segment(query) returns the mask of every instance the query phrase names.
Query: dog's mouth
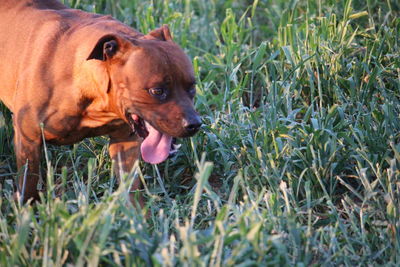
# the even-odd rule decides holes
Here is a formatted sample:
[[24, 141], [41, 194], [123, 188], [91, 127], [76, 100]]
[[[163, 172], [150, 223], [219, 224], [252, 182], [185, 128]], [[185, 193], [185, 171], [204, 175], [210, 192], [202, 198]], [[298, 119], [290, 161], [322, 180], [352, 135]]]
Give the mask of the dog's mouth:
[[132, 128], [140, 137], [144, 139], [140, 147], [142, 159], [146, 162], [153, 164], [157, 164], [162, 162], [166, 160], [169, 156], [173, 156], [179, 149], [180, 145], [175, 144], [176, 139], [169, 135], [161, 132], [156, 129], [152, 126], [146, 121], [138, 115], [134, 114], [127, 113], [126, 116]]

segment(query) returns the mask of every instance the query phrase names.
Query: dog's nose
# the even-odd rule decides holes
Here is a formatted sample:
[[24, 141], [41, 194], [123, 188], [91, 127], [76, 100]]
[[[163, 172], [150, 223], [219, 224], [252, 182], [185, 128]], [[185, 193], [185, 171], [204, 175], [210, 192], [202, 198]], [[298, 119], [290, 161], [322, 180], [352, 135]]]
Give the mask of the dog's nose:
[[191, 117], [188, 119], [184, 119], [183, 122], [183, 127], [187, 132], [189, 135], [193, 135], [194, 134], [198, 131], [202, 124], [200, 117], [196, 115], [196, 116]]

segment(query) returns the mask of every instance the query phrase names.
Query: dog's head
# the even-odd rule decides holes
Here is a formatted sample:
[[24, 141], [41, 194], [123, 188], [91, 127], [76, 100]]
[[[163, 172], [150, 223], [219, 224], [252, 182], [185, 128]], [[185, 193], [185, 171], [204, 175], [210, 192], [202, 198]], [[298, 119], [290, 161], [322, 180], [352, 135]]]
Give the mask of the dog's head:
[[188, 137], [194, 135], [199, 129], [201, 125], [201, 120], [193, 106], [193, 99], [195, 95], [195, 78], [191, 62], [179, 46], [172, 41], [171, 35], [167, 26], [163, 26], [140, 38], [132, 38], [112, 34], [101, 37], [89, 56], [87, 60], [100, 60], [107, 70], [109, 78], [107, 93], [111, 96], [115, 111], [144, 139], [141, 146], [142, 157], [146, 161], [152, 163], [158, 163], [163, 161], [169, 156], [173, 137]]

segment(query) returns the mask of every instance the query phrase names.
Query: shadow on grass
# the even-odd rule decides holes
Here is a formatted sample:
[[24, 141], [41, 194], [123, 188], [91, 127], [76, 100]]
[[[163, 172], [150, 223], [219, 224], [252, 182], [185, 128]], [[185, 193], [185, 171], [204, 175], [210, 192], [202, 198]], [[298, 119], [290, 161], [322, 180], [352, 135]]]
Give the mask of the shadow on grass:
[[11, 114], [4, 105], [0, 103], [0, 181], [1, 187], [7, 190], [7, 188], [12, 189], [13, 183], [14, 170], [16, 169], [13, 149], [12, 140], [13, 136], [12, 125], [12, 119]]

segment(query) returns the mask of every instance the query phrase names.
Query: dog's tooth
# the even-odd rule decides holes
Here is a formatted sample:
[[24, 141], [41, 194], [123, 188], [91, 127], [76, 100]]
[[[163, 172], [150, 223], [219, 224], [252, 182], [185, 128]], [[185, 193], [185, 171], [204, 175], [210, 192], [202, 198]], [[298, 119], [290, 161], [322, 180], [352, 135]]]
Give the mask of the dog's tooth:
[[170, 156], [172, 156], [176, 154], [181, 146], [181, 144], [172, 144], [171, 149], [169, 153]]
[[172, 145], [173, 147], [174, 152], [175, 151], [179, 150], [182, 145], [183, 144], [174, 144]]

